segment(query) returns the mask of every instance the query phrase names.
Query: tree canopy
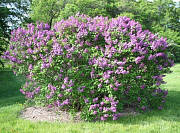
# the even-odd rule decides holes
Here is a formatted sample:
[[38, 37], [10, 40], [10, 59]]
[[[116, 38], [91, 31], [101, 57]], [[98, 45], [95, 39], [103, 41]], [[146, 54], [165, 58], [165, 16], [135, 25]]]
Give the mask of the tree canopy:
[[[0, 56], [1, 56], [3, 52], [6, 48], [9, 42], [10, 34], [11, 30], [17, 27], [22, 23], [25, 22], [29, 22], [28, 11], [29, 13], [30, 7], [30, 1], [28, 0], [0, 0]], [[3, 65], [2, 61], [0, 59], [0, 63]]]
[[110, 18], [121, 16], [127, 16], [137, 21], [143, 25], [143, 29], [147, 29], [154, 33], [157, 33], [165, 37], [170, 40], [173, 40], [176, 44], [180, 44], [180, 9], [178, 5], [173, 2], [173, 0], [155, 0], [153, 1], [143, 0], [90, 0], [47, 0], [33, 0], [31, 7], [32, 10], [31, 15], [32, 19], [34, 22], [38, 21], [42, 21], [49, 24], [50, 26], [54, 23], [62, 19], [66, 19], [70, 16], [74, 15], [78, 13], [87, 15], [91, 17], [100, 16], [107, 16]]

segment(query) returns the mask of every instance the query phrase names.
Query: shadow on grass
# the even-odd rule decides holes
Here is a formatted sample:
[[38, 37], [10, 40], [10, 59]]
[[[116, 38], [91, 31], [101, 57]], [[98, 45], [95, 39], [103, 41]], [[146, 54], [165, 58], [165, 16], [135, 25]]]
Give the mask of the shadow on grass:
[[163, 110], [155, 110], [139, 114], [135, 116], [131, 116], [121, 117], [119, 120], [115, 121], [109, 121], [107, 122], [113, 124], [117, 123], [117, 124], [119, 123], [127, 125], [131, 125], [142, 124], [140, 125], [146, 124], [152, 122], [157, 122], [162, 120], [167, 121], [176, 122], [180, 122], [180, 91], [169, 91], [169, 96], [168, 94], [167, 102]]
[[24, 103], [25, 100], [23, 95], [21, 94], [19, 90], [21, 86], [23, 83], [23, 81], [18, 79], [20, 79], [20, 78], [15, 76], [12, 71], [4, 70], [2, 71], [0, 71], [0, 107], [6, 106], [18, 103]]

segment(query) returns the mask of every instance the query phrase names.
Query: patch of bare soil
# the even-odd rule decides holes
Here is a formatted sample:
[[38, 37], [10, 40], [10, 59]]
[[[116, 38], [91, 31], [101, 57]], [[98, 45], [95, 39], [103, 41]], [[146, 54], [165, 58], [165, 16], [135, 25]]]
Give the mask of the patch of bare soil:
[[[74, 119], [69, 113], [65, 111], [62, 111], [57, 108], [38, 107], [29, 107], [27, 108], [22, 111], [21, 110], [20, 117], [27, 120], [35, 121], [34, 122], [38, 121], [55, 122], [80, 122], [84, 120], [81, 120], [80, 116], [80, 112], [76, 113], [76, 116], [75, 114]], [[121, 117], [130, 115], [133, 116], [137, 115], [138, 113], [133, 110], [134, 109], [129, 108], [127, 109], [119, 115], [121, 116]]]
[[134, 116], [140, 114], [132, 108], [127, 108], [123, 111], [125, 112], [120, 113], [121, 115], [119, 116], [130, 116], [128, 115]]
[[59, 110], [60, 109], [55, 108], [39, 107], [29, 107], [24, 110], [22, 112], [21, 110], [20, 117], [27, 120], [35, 121], [33, 122], [39, 121], [56, 122], [79, 122], [81, 121], [80, 117], [80, 113], [77, 113], [74, 118], [67, 112]]

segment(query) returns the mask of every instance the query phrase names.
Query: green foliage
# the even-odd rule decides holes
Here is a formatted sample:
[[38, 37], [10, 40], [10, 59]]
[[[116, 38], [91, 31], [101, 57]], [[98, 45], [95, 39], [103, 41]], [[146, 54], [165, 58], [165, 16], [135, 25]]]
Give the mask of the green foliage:
[[131, 13], [127, 12], [124, 12], [118, 15], [119, 16], [126, 16], [132, 19], [136, 18], [135, 17], [135, 15]]
[[167, 38], [167, 39], [169, 43], [179, 45], [180, 43], [180, 39], [179, 32], [177, 31], [171, 30], [173, 29], [167, 29], [169, 28], [165, 29], [159, 26], [155, 26], [152, 28], [156, 28], [157, 31], [160, 31], [156, 33], [159, 34], [159, 35], [164, 37]]
[[5, 52], [3, 58], [12, 61], [14, 72], [17, 74], [24, 74], [27, 78], [27, 82], [20, 90], [28, 99], [32, 99], [37, 104], [45, 105], [50, 108], [54, 106], [73, 112], [82, 111], [81, 116], [86, 120], [104, 120], [111, 119], [115, 120], [119, 118], [122, 110], [130, 107], [142, 111], [146, 111], [152, 109], [162, 109], [168, 92], [159, 88], [162, 83], [164, 83], [163, 78], [165, 73], [169, 72], [169, 68], [173, 65], [170, 54], [167, 49], [168, 45], [166, 40], [155, 35], [148, 31], [143, 31], [140, 24], [126, 17], [122, 17], [114, 18], [110, 20], [106, 17], [98, 17], [92, 18], [85, 15], [81, 15], [77, 14], [77, 15], [66, 20], [62, 20], [54, 25], [54, 29], [50, 29], [47, 24], [40, 23], [36, 26], [32, 24], [28, 25], [27, 29], [23, 28], [19, 28], [12, 32], [11, 44], [8, 51]]
[[61, 1], [55, 0], [48, 0], [46, 1], [42, 0], [36, 1], [38, 0], [34, 0], [31, 7], [32, 9], [31, 17], [34, 22], [39, 21], [41, 21], [49, 24], [51, 27], [52, 23], [54, 23], [61, 20], [62, 19], [66, 19], [71, 16], [77, 14], [79, 11], [79, 13], [88, 15], [92, 17], [98, 16], [102, 16], [115, 17], [116, 15], [116, 11], [115, 2], [114, 0], [108, 1], [110, 0], [98, 0], [100, 1], [94, 0], [65, 0]]
[[62, 1], [56, 0], [32, 0], [32, 4], [31, 7], [32, 11], [30, 15], [32, 19], [34, 22], [38, 21], [48, 23], [50, 26], [51, 27], [54, 21], [54, 19], [55, 19], [59, 16], [60, 12], [70, 0], [60, 0]]
[[79, 12], [81, 14], [85, 14], [92, 17], [99, 16], [105, 16], [112, 17], [110, 13], [106, 10], [110, 8], [112, 10], [110, 6], [111, 6], [111, 2], [109, 5], [106, 1], [98, 0], [100, 1], [94, 0], [75, 0], [73, 1], [71, 3], [67, 4], [63, 10], [61, 10], [59, 16], [57, 20], [66, 19], [71, 16], [77, 14]]
[[9, 43], [7, 39], [2, 36], [0, 36], [0, 63], [3, 68], [4, 66], [4, 64], [2, 60], [1, 61], [1, 56], [2, 56], [4, 51], [5, 51], [8, 44]]
[[116, 4], [119, 10], [119, 16], [127, 15], [133, 19], [134, 19], [142, 24], [143, 29], [147, 29], [154, 33], [158, 33], [158, 34], [163, 36], [177, 44], [180, 44], [180, 30], [179, 32], [180, 26], [180, 13], [179, 9], [172, 0], [163, 0], [165, 1], [157, 0], [153, 1], [153, 2], [145, 0], [133, 1], [127, 2], [123, 0], [119, 1]]
[[180, 45], [172, 44], [174, 45], [170, 45], [172, 46], [168, 49], [171, 51], [172, 51], [174, 57], [174, 61], [177, 63], [178, 62], [180, 62]]
[[69, 16], [73, 16], [79, 12], [79, 10], [78, 6], [74, 4], [68, 3], [63, 10], [60, 11], [60, 15], [58, 16], [57, 20], [68, 19]]

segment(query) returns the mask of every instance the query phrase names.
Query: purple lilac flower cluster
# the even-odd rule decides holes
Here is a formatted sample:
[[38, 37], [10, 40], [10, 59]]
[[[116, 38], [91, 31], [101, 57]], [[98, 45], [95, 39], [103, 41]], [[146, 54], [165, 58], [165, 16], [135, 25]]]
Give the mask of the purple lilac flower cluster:
[[103, 121], [107, 120], [109, 118], [115, 120], [116, 120], [120, 117], [120, 113], [118, 113], [118, 111], [117, 106], [119, 102], [114, 100], [114, 98], [110, 97], [104, 97], [100, 103], [98, 103], [98, 98], [93, 99], [93, 103], [96, 103], [91, 105], [90, 104], [89, 112], [94, 115], [95, 115], [95, 119], [99, 119]]
[[174, 64], [167, 49], [168, 45], [165, 38], [161, 38], [147, 30], [143, 31], [141, 25], [127, 17], [122, 17], [114, 18], [110, 20], [106, 17], [98, 17], [92, 18], [85, 15], [75, 15], [66, 20], [62, 20], [54, 25], [52, 29], [46, 24], [40, 23], [36, 25], [30, 24], [25, 28], [19, 28], [11, 33], [11, 43], [9, 48], [2, 57], [8, 60], [12, 63], [14, 72], [17, 74], [23, 74], [28, 78], [26, 79], [37, 83], [39, 87], [27, 85], [19, 90], [28, 98], [39, 100], [49, 107], [55, 106], [76, 111], [82, 111], [82, 114], [85, 119], [98, 119], [102, 120], [111, 119], [115, 120], [119, 118], [121, 109], [128, 107], [133, 107], [143, 111], [150, 108], [162, 109], [167, 93], [159, 88], [162, 83], [166, 83], [163, 81], [164, 73], [168, 72], [170, 67]]
[[40, 93], [41, 89], [41, 87], [37, 85], [37, 83], [31, 80], [27, 80], [29, 81], [26, 81], [24, 85], [20, 90], [20, 92], [26, 96], [26, 98], [28, 98], [33, 99], [36, 95]]

